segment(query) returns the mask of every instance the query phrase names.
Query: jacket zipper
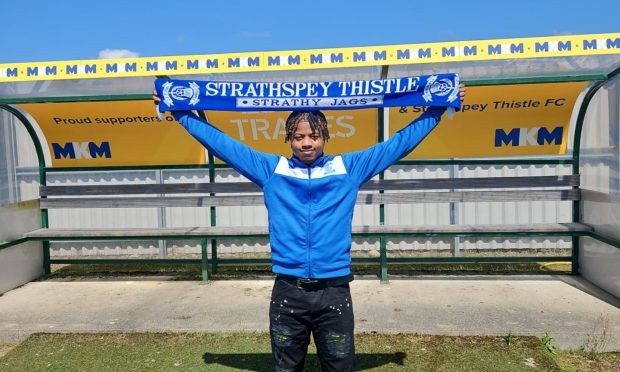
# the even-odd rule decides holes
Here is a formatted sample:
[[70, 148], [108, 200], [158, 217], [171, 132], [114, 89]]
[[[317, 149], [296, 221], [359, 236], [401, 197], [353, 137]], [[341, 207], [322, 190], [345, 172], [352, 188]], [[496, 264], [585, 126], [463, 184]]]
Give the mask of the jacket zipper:
[[311, 176], [311, 172], [312, 168], [308, 165], [308, 189], [307, 193], [308, 197], [308, 205], [307, 240], [307, 253], [308, 273], [307, 278], [312, 278], [311, 274], [312, 270], [311, 265], [312, 267], [311, 258], [311, 212], [311, 185], [312, 181]]

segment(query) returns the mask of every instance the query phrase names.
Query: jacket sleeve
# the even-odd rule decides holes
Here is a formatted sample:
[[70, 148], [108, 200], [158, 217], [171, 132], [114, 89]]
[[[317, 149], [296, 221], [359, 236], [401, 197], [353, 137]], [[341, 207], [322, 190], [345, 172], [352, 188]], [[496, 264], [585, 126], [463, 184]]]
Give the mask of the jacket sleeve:
[[377, 144], [367, 149], [342, 155], [345, 166], [350, 176], [360, 185], [361, 185], [412, 151], [437, 125], [446, 109], [442, 107], [431, 107], [423, 114], [385, 141]]
[[224, 133], [203, 119], [188, 111], [172, 112], [176, 120], [195, 138], [215, 156], [221, 159], [240, 173], [262, 188], [272, 175], [275, 168], [280, 157], [276, 155], [259, 152]]

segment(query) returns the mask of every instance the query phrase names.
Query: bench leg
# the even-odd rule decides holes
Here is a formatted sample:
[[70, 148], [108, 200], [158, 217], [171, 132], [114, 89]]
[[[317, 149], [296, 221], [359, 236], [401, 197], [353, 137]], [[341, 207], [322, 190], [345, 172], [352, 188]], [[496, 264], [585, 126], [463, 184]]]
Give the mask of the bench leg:
[[211, 246], [212, 262], [211, 260], [212, 272], [213, 274], [217, 274], [218, 269], [217, 266], [218, 263], [217, 258], [217, 240], [213, 239], [211, 241]]
[[207, 239], [201, 239], [201, 261], [202, 277], [202, 281], [204, 282], [208, 282], [208, 269], [207, 248]]
[[579, 273], [579, 251], [580, 237], [575, 235], [572, 239], [572, 261], [571, 270], [573, 275], [578, 275]]
[[384, 237], [380, 238], [380, 280], [381, 284], [388, 284], [389, 282], [388, 276], [387, 257], [386, 241]]
[[50, 252], [50, 242], [48, 241], [44, 241], [42, 242], [43, 256], [43, 269], [44, 275], [48, 275], [51, 274]]

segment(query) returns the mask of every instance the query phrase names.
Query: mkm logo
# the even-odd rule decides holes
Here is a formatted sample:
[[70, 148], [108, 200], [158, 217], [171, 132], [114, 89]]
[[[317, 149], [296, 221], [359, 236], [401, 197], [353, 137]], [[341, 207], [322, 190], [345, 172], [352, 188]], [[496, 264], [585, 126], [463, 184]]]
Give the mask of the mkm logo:
[[105, 141], [98, 144], [94, 142], [68, 142], [63, 145], [59, 143], [52, 143], [53, 150], [55, 159], [67, 158], [74, 159], [88, 159], [100, 157], [111, 158], [111, 151], [109, 142]]
[[562, 142], [564, 128], [561, 125], [550, 130], [545, 127], [523, 128], [513, 128], [507, 133], [502, 129], [496, 129], [495, 134], [495, 147], [510, 146], [538, 146], [548, 144], [560, 145]]

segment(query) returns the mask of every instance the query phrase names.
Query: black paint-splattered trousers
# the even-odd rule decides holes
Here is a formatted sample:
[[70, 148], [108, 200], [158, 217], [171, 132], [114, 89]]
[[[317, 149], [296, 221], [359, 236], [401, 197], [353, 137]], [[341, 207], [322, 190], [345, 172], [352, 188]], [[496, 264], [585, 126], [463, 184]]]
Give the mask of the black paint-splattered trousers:
[[317, 349], [322, 371], [336, 371], [340, 372], [353, 371], [355, 355], [354, 348], [354, 322], [353, 307], [348, 283], [324, 288], [300, 288], [291, 281], [276, 279], [273, 288], [269, 314], [272, 350], [276, 372], [289, 371], [303, 371], [306, 356], [311, 333]]

